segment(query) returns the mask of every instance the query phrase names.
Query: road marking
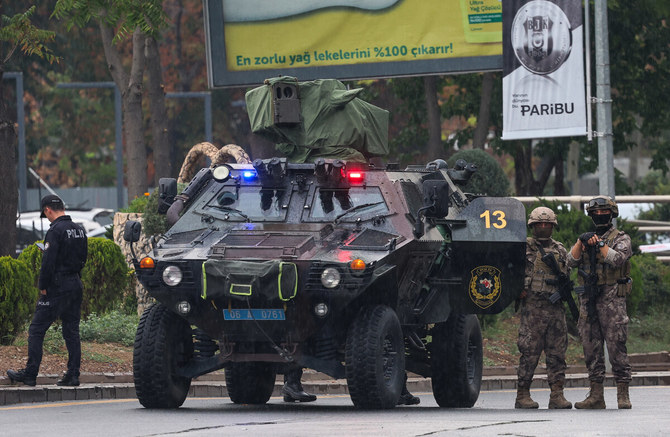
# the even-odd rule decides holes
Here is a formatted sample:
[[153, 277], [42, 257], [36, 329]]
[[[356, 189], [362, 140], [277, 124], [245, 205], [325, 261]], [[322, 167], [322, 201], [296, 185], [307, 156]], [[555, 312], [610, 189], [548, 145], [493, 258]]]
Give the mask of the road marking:
[[86, 405], [102, 403], [114, 403], [133, 402], [137, 402], [137, 399], [114, 399], [112, 400], [93, 400], [87, 401], [65, 402], [60, 402], [56, 401], [53, 403], [48, 404], [30, 405], [25, 405], [10, 407], [0, 407], [0, 411], [10, 410], [31, 409], [54, 408], [66, 406]]

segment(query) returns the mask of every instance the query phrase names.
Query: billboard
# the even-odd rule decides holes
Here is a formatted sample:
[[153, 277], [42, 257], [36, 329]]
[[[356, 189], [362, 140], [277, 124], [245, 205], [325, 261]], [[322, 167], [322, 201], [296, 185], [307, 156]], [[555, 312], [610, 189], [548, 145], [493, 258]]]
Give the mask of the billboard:
[[266, 78], [284, 75], [297, 77], [300, 81], [321, 78], [351, 79], [498, 70], [502, 69], [502, 0], [205, 0], [204, 6], [209, 84], [211, 88], [260, 84]]
[[503, 29], [503, 140], [528, 139], [553, 137], [587, 135], [583, 40], [583, 17], [581, 0], [504, 0]]

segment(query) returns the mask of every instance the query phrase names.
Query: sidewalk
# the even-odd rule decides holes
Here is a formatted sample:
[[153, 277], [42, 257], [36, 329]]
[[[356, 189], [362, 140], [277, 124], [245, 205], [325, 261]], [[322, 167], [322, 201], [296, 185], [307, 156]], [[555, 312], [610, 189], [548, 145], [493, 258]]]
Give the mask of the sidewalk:
[[[0, 376], [0, 405], [8, 405], [24, 403], [83, 400], [118, 399], [132, 399], [136, 397], [132, 374], [106, 374], [84, 374], [80, 376], [81, 385], [77, 387], [57, 387], [56, 382], [60, 375], [40, 375], [37, 379], [38, 386], [29, 387], [18, 384], [12, 385], [6, 375]], [[656, 354], [630, 355], [633, 371], [632, 386], [670, 385], [670, 353], [665, 352]], [[306, 370], [303, 376], [303, 385], [306, 391], [319, 395], [348, 393], [346, 380], [334, 380], [318, 372]], [[218, 371], [197, 378], [192, 382], [189, 397], [228, 397], [223, 371]], [[516, 369], [512, 367], [484, 367], [481, 391], [516, 389]], [[568, 366], [565, 387], [588, 387], [589, 383], [586, 370], [583, 366]], [[407, 382], [409, 391], [417, 393], [432, 391], [430, 379], [411, 374]], [[532, 389], [548, 388], [544, 367], [538, 367]], [[278, 376], [273, 396], [279, 396], [283, 378]], [[609, 373], [605, 382], [606, 386], [615, 386], [613, 378]]]

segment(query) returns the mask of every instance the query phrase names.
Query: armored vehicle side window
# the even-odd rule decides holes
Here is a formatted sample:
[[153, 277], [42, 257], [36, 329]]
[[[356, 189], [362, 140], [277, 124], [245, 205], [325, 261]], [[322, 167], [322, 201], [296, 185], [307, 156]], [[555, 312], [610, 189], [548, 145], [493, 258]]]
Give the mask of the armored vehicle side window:
[[343, 221], [354, 221], [358, 218], [367, 218], [372, 215], [387, 214], [389, 210], [378, 187], [353, 187], [348, 189], [332, 189], [318, 188], [315, 193], [310, 210], [308, 219], [315, 221], [332, 221], [338, 218]]
[[251, 219], [258, 221], [283, 221], [286, 216], [286, 209], [281, 206], [289, 203], [291, 194], [287, 190], [262, 188], [261, 186], [224, 186], [205, 204], [203, 210], [215, 217], [230, 221], [247, 221]]

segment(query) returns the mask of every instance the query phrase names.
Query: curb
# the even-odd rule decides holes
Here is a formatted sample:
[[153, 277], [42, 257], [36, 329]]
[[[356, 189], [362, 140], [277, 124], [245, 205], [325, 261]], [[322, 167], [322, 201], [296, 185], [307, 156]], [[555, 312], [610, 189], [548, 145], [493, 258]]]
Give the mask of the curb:
[[[55, 385], [58, 375], [45, 375], [38, 378], [39, 385], [32, 387], [20, 385], [10, 385], [6, 377], [0, 378], [0, 405], [70, 401], [124, 399], [136, 399], [136, 394], [131, 374], [84, 374], [79, 377], [83, 384], [78, 387], [60, 387]], [[192, 382], [188, 397], [228, 397], [225, 379], [220, 371], [196, 379]], [[303, 383], [305, 390], [317, 395], [348, 394], [347, 380], [323, 380], [324, 375], [313, 372], [305, 372]], [[488, 375], [484, 373], [481, 386], [481, 391], [515, 390], [517, 378], [515, 374], [499, 375]], [[634, 372], [631, 386], [645, 386], [670, 385], [670, 371], [660, 371], [656, 372]], [[409, 391], [417, 393], [432, 391], [430, 378], [411, 376], [407, 382]], [[589, 387], [589, 382], [587, 373], [566, 374], [565, 387]], [[548, 388], [546, 374], [537, 374], [533, 381], [533, 389]], [[281, 396], [282, 380], [280, 375], [275, 385], [273, 396]], [[605, 386], [615, 386], [613, 376], [607, 375], [605, 382]]]

